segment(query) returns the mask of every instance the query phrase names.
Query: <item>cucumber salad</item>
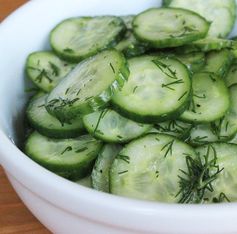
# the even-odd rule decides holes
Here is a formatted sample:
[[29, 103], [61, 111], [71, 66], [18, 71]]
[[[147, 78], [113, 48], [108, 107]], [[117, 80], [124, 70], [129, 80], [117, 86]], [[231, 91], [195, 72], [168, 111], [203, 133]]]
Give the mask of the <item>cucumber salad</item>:
[[121, 16], [86, 16], [67, 19], [59, 23], [50, 33], [50, 43], [52, 50], [34, 52], [29, 55], [26, 62], [26, 74], [31, 81], [35, 91], [26, 107], [27, 131], [24, 151], [33, 160], [47, 169], [67, 179], [84, 184], [100, 191], [131, 198], [170, 203], [213, 203], [237, 201], [237, 40], [227, 38], [234, 25], [236, 16], [236, 5], [234, 0], [163, 0], [163, 7], [147, 9], [137, 15]]

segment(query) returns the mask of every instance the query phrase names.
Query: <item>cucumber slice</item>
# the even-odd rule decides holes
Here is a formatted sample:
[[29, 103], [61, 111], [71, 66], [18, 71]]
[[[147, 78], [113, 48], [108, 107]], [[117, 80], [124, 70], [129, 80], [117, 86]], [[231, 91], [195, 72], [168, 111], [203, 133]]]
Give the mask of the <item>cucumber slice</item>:
[[191, 157], [195, 157], [195, 152], [190, 146], [170, 136], [161, 134], [151, 134], [131, 142], [122, 149], [115, 159], [111, 167], [110, 176], [110, 188], [112, 193], [118, 195], [134, 198], [166, 202], [176, 202], [180, 199], [177, 195], [179, 190], [178, 177], [180, 170], [186, 170], [187, 167], [186, 162], [186, 155], [190, 155]]
[[143, 42], [147, 42], [153, 47], [158, 48], [175, 47], [183, 45], [191, 42], [205, 37], [208, 31], [209, 27], [209, 23], [205, 19], [194, 12], [182, 9], [170, 8], [152, 8], [136, 16], [133, 22], [134, 33], [137, 38]]
[[93, 188], [100, 191], [107, 192], [109, 193], [110, 189], [109, 186], [109, 171], [112, 164], [116, 156], [120, 151], [122, 148], [121, 146], [113, 144], [108, 144], [104, 146], [99, 154], [92, 171], [91, 177], [92, 179], [92, 184]]
[[53, 116], [48, 113], [45, 107], [45, 101], [48, 95], [43, 93], [39, 93], [31, 100], [27, 108], [26, 113], [28, 119], [32, 127], [33, 127], [39, 132], [44, 135], [48, 137], [57, 138], [71, 138], [76, 137], [80, 135], [85, 131], [81, 117], [77, 117], [76, 119], [72, 120], [70, 124], [65, 123], [65, 124], [60, 123], [60, 121]]
[[160, 123], [155, 126], [158, 132], [161, 133], [173, 136], [178, 138], [179, 139], [183, 140], [187, 139], [193, 126], [192, 124], [183, 122], [178, 120], [174, 120], [172, 121], [167, 121]]
[[179, 51], [186, 53], [196, 52], [199, 51], [208, 52], [213, 50], [232, 49], [234, 44], [235, 43], [231, 40], [216, 38], [212, 37], [209, 37], [199, 40], [193, 42], [184, 46], [180, 47], [176, 49], [179, 53]]
[[74, 70], [52, 90], [47, 99], [46, 103], [46, 107], [48, 111], [62, 122], [67, 122], [81, 114], [88, 114], [99, 109], [104, 107], [116, 90], [121, 88], [129, 75], [129, 71], [126, 64], [126, 61], [122, 54], [115, 50], [105, 50], [95, 56], [85, 60], [78, 64]]
[[55, 27], [51, 33], [50, 40], [51, 45], [53, 49], [58, 55], [66, 60], [78, 62], [86, 58], [96, 54], [101, 51], [107, 48], [111, 48], [118, 43], [125, 32], [126, 28], [124, 23], [122, 19], [118, 17], [112, 16], [100, 16], [96, 17], [89, 17], [73, 18], [65, 20]]
[[25, 147], [25, 152], [30, 158], [49, 170], [63, 177], [67, 178], [71, 180], [77, 180], [84, 177], [89, 173], [100, 150], [102, 146], [101, 142], [96, 140], [89, 135], [85, 135], [78, 138], [70, 139], [56, 139], [48, 138], [44, 136], [39, 134], [38, 132], [33, 132], [30, 136], [27, 141]]
[[172, 7], [182, 8], [197, 12], [199, 14], [206, 18], [209, 22], [212, 22], [211, 25], [210, 29], [208, 33], [208, 36], [213, 37], [220, 37], [225, 38], [231, 31], [233, 27], [235, 22], [236, 10], [236, 5], [235, 0], [224, 0], [226, 1], [220, 0], [188, 0], [190, 1], [182, 0], [172, 0], [169, 6]]
[[[212, 182], [213, 192], [208, 192], [205, 196], [205, 200], [208, 202], [213, 202], [211, 201], [219, 200], [220, 195], [223, 194], [228, 198], [226, 199], [225, 199], [221, 202], [226, 201], [237, 201], [237, 189], [236, 174], [237, 156], [236, 158], [237, 150], [237, 145], [224, 143], [215, 143], [210, 145], [215, 149], [211, 151], [209, 157], [210, 159], [216, 156], [217, 161], [216, 159], [218, 165], [220, 169], [224, 169], [218, 174], [217, 179]], [[208, 148], [208, 144], [207, 146], [203, 146], [196, 149], [197, 152], [201, 155], [206, 154]]]
[[225, 81], [227, 86], [230, 87], [232, 85], [237, 84], [237, 62], [235, 59], [235, 61], [231, 66], [226, 76], [225, 77]]
[[130, 72], [130, 74], [128, 81], [121, 90], [116, 92], [112, 99], [114, 107], [118, 109], [120, 113], [127, 117], [139, 122], [152, 123], [157, 123], [157, 122], [175, 118], [181, 114], [188, 106], [191, 90], [191, 82], [188, 71], [184, 65], [177, 60], [168, 58], [160, 58], [152, 56], [143, 56], [128, 60]]
[[234, 85], [229, 88], [230, 98], [230, 106], [228, 111], [225, 116], [219, 120], [209, 124], [198, 125], [193, 128], [192, 129], [190, 133], [190, 140], [189, 140], [192, 145], [200, 145], [213, 142], [226, 142], [234, 137], [237, 132], [237, 102], [236, 104], [237, 96], [237, 85]]
[[223, 50], [219, 51], [213, 51], [208, 53], [206, 57], [206, 64], [202, 71], [208, 72], [212, 72], [219, 76], [224, 77], [225, 77], [229, 70], [233, 60], [233, 55], [230, 51], [226, 50]]
[[105, 110], [92, 113], [83, 117], [83, 121], [84, 125], [90, 134], [94, 135], [93, 136], [106, 142], [117, 143], [124, 143], [147, 133], [152, 127], [152, 125], [137, 123], [122, 116], [114, 110], [109, 109], [105, 109]]
[[64, 61], [57, 57], [54, 53], [47, 51], [43, 51], [39, 52], [35, 52], [29, 55], [27, 59], [26, 66], [26, 71], [27, 75], [35, 85], [45, 92], [49, 92], [68, 74], [76, 65]]
[[229, 97], [229, 93], [227, 88], [223, 80], [218, 76], [213, 73], [203, 72], [194, 74], [192, 81], [193, 95], [191, 104], [188, 111], [187, 109], [181, 116], [181, 120], [191, 122], [201, 123], [204, 122], [212, 122], [221, 118], [224, 116], [228, 109], [230, 104]]

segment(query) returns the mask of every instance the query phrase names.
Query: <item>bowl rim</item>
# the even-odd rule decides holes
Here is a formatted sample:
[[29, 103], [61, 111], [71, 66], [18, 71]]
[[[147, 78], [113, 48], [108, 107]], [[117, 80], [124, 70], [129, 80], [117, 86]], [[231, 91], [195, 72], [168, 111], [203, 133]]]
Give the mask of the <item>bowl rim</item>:
[[[29, 158], [17, 148], [0, 128], [0, 162], [8, 174], [12, 176], [25, 187], [38, 196], [57, 207], [78, 216], [82, 215], [81, 211], [76, 204], [81, 203], [89, 204], [96, 209], [105, 209], [109, 211], [99, 216], [95, 214], [94, 209], [83, 210], [83, 214], [87, 218], [103, 223], [111, 223], [116, 226], [125, 226], [129, 228], [139, 220], [139, 217], [143, 217], [151, 218], [151, 223], [155, 223], [155, 218], [162, 216], [165, 219], [190, 220], [190, 218], [200, 220], [204, 220], [212, 216], [213, 220], [221, 220], [222, 216], [233, 217], [237, 210], [237, 203], [205, 204], [172, 204], [139, 200], [128, 198], [118, 196], [101, 192], [76, 184], [56, 175], [40, 166]], [[1, 22], [0, 29], [0, 36], [4, 28], [15, 21], [18, 17], [37, 5], [48, 0], [34, 0], [26, 3]], [[125, 212], [133, 216], [129, 219], [131, 223], [124, 224], [123, 220], [118, 220], [116, 213], [121, 214]], [[61, 195], [56, 198], [48, 194], [48, 190]], [[64, 197], [68, 198], [68, 202], [67, 206], [64, 205]], [[27, 180], [30, 176], [32, 180]], [[38, 186], [33, 186], [36, 182]], [[141, 225], [140, 228], [145, 227]]]

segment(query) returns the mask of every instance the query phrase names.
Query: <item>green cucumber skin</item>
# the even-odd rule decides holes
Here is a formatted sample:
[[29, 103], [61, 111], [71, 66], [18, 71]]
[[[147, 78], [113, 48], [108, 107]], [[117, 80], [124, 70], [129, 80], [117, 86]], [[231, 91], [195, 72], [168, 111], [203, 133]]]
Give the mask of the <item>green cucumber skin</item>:
[[[162, 41], [160, 40], [155, 42], [142, 37], [136, 33], [136, 30], [134, 30], [134, 34], [137, 39], [142, 42], [147, 43], [150, 47], [159, 48], [166, 48], [170, 47], [171, 48], [183, 45], [199, 39], [205, 38], [208, 32], [210, 25], [210, 23], [206, 21], [206, 19], [196, 13], [185, 9], [186, 11], [201, 18], [202, 20], [206, 22], [206, 28], [204, 32], [199, 34], [200, 35], [190, 35], [183, 39], [168, 38]], [[135, 23], [137, 18], [138, 17], [142, 14], [150, 11], [153, 10], [157, 9], [157, 8], [151, 8], [141, 13], [134, 17], [133, 23], [133, 28], [135, 28], [137, 27]], [[182, 10], [183, 11], [184, 9], [180, 8], [174, 8], [168, 7], [170, 8], [158, 8], [160, 9]]]
[[140, 123], [149, 124], [153, 124], [159, 122], [163, 122], [169, 120], [174, 120], [180, 117], [180, 116], [189, 106], [191, 98], [191, 91], [187, 99], [186, 103], [177, 110], [170, 112], [161, 116], [145, 115], [142, 116], [128, 111], [118, 105], [114, 103], [112, 103], [113, 108], [118, 112], [125, 117]]
[[[177, 48], [176, 51], [179, 52], [187, 53], [198, 52], [202, 51], [203, 52], [208, 52], [213, 50], [218, 51], [222, 50], [223, 49], [232, 49], [234, 44], [234, 42], [230, 40], [221, 39], [215, 38], [212, 40], [217, 40], [212, 42], [213, 41], [208, 42], [209, 38], [205, 38], [197, 41], [194, 41], [193, 43], [182, 46]], [[206, 42], [204, 41], [207, 40]], [[211, 38], [210, 39], [211, 41]]]
[[[94, 152], [90, 152], [90, 154], [87, 159], [82, 162], [72, 165], [58, 165], [54, 163], [46, 162], [45, 161], [38, 158], [38, 156], [35, 156], [30, 147], [28, 143], [28, 141], [26, 141], [24, 149], [24, 151], [28, 157], [32, 159], [35, 162], [52, 172], [60, 176], [73, 181], [83, 178], [89, 174], [90, 174], [93, 166], [97, 157], [97, 155], [103, 146], [101, 142], [98, 141], [98, 143], [97, 150]], [[35, 131], [27, 138], [29, 139], [35, 134], [39, 134]], [[51, 138], [52, 141], [56, 140], [58, 139], [53, 139]]]
[[[82, 125], [74, 129], [68, 129], [65, 125], [59, 124], [61, 125], [60, 128], [52, 128], [48, 125], [49, 126], [44, 125], [44, 126], [34, 119], [31, 115], [31, 108], [32, 110], [34, 104], [34, 100], [38, 98], [44, 94], [40, 93], [38, 94], [36, 94], [31, 100], [26, 110], [26, 115], [29, 122], [30, 126], [37, 130], [38, 132], [45, 136], [58, 139], [73, 138], [77, 137], [83, 134], [84, 133], [86, 133], [86, 131], [83, 125], [82, 119], [78, 117], [76, 121], [80, 121]], [[55, 117], [55, 121], [60, 122], [56, 119]], [[47, 116], [44, 117], [47, 118]]]
[[[107, 89], [103, 91], [100, 95], [93, 97], [93, 99], [87, 102], [86, 102], [78, 107], [73, 107], [73, 106], [65, 108], [64, 109], [63, 111], [59, 109], [53, 108], [52, 108], [46, 104], [46, 108], [49, 113], [53, 115], [61, 121], [61, 122], [70, 123], [71, 120], [76, 118], [78, 115], [82, 115], [89, 114], [95, 111], [101, 110], [108, 106], [108, 103], [116, 91], [122, 88], [124, 84], [127, 80], [130, 73], [128, 67], [127, 61], [123, 55], [123, 54], [117, 51], [115, 52], [119, 53], [122, 60], [122, 65], [119, 70], [120, 71], [118, 75], [116, 77], [114, 81]], [[110, 51], [115, 51], [114, 49], [110, 49], [103, 52]]]
[[[59, 50], [52, 44], [54, 44], [52, 38], [53, 33], [57, 30], [57, 26], [58, 27], [64, 22], [68, 20], [75, 19], [73, 18], [69, 18], [71, 19], [67, 19], [62, 22], [53, 29], [50, 34], [50, 43], [53, 50], [59, 57], [69, 62], [72, 62], [77, 63], [87, 58], [95, 55], [100, 52], [104, 50], [113, 48], [113, 47], [121, 41], [126, 31], [126, 26], [122, 20], [121, 18], [121, 24], [123, 27], [123, 28], [119, 34], [111, 41], [106, 45], [103, 48], [97, 49], [91, 52], [84, 56], [79, 56], [66, 53]], [[85, 18], [93, 18], [91, 17], [82, 17]]]

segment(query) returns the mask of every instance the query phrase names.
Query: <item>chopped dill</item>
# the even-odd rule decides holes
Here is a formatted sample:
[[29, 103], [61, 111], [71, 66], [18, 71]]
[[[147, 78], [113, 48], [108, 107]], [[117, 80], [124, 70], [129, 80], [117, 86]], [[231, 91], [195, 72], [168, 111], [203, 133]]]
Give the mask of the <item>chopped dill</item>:
[[176, 196], [176, 197], [180, 196], [179, 203], [201, 203], [205, 201], [205, 195], [206, 191], [213, 192], [214, 190], [212, 182], [217, 179], [218, 175], [224, 170], [224, 168], [220, 169], [219, 165], [217, 163], [217, 156], [215, 148], [211, 145], [208, 145], [206, 153], [202, 156], [199, 154], [194, 158], [189, 155], [186, 155], [187, 172], [183, 170], [179, 169], [182, 174], [183, 175], [179, 175], [179, 185], [180, 189]]

